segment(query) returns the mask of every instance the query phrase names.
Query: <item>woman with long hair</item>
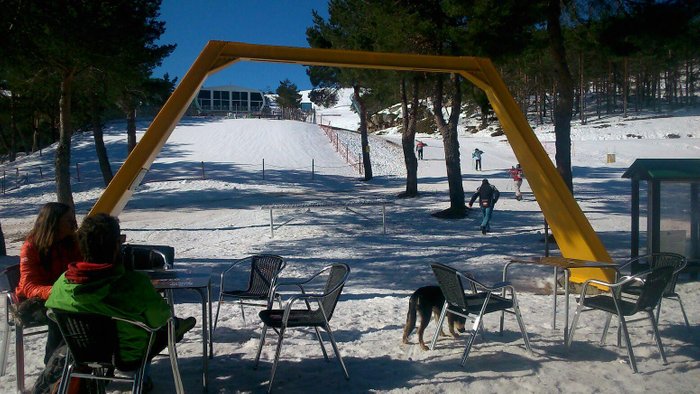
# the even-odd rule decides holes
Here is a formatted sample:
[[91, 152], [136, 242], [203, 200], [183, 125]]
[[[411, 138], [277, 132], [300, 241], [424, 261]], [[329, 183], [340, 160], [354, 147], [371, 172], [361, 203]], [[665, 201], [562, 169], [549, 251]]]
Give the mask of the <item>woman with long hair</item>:
[[[75, 234], [77, 227], [74, 213], [71, 207], [65, 204], [52, 202], [45, 204], [40, 210], [33, 228], [27, 237], [21, 249], [20, 256], [20, 278], [16, 293], [20, 301], [31, 298], [38, 298], [45, 301], [49, 297], [53, 284], [66, 270], [70, 262], [80, 261], [82, 258], [78, 248]], [[46, 347], [45, 363], [61, 341], [61, 334], [53, 322], [49, 321], [49, 330]]]

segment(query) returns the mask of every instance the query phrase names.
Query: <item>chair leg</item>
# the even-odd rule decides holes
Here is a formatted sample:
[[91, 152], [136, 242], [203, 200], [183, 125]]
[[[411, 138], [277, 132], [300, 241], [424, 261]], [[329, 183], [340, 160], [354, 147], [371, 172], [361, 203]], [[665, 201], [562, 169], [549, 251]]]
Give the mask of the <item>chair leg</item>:
[[607, 313], [606, 319], [603, 331], [600, 342], [600, 344], [602, 347], [605, 343], [605, 341], [613, 315], [611, 313]]
[[269, 385], [268, 388], [268, 393], [270, 392], [273, 384], [273, 381], [275, 376], [276, 370], [279, 360], [279, 356], [280, 356], [283, 339], [284, 332], [286, 327], [282, 327], [279, 332], [279, 338], [275, 354], [275, 356], [272, 368]]
[[217, 326], [218, 320], [221, 304], [223, 300], [223, 297], [220, 295], [217, 305], [217, 308], [214, 321], [214, 330], [215, 330]]
[[566, 346], [570, 347], [576, 330], [579, 317], [582, 311], [583, 305], [579, 303], [575, 312], [571, 325], [568, 335]]
[[632, 346], [630, 339], [629, 334], [624, 317], [621, 315], [619, 315], [620, 320], [620, 324], [621, 330], [624, 334], [630, 365], [634, 372], [637, 373], [638, 371], [635, 358], [633, 351]]
[[433, 350], [437, 340], [438, 336], [446, 315], [447, 311], [447, 305], [446, 301], [443, 305], [443, 306], [436, 330], [430, 345], [430, 350]]
[[242, 318], [244, 326], [248, 325], [246, 323], [244, 308], [243, 305], [242, 300], [239, 299], [239, 305], [241, 310]]
[[465, 366], [464, 365], [467, 359], [476, 336], [478, 331], [478, 329], [481, 324], [482, 315], [481, 315], [476, 318], [473, 324], [472, 331], [471, 329], [470, 335], [467, 339], [467, 343], [461, 360], [461, 366]]
[[525, 343], [526, 349], [531, 353], [532, 353], [532, 349], [531, 348], [527, 331], [523, 320], [521, 315], [517, 301], [515, 301], [513, 305], [513, 307], [521, 332], [523, 338]]
[[257, 352], [254, 365], [254, 369], [257, 369], [258, 366], [261, 353], [265, 340], [268, 327], [267, 325], [264, 325], [261, 335], [260, 341]]
[[139, 368], [134, 374], [133, 379], [134, 377], [134, 380], [132, 386], [132, 393], [135, 394], [139, 394], [143, 393], [143, 387], [144, 379], [143, 370]]
[[664, 297], [662, 297], [659, 301], [656, 307], [656, 321], [659, 322], [661, 306], [662, 302]]
[[691, 326], [690, 326], [688, 318], [686, 313], [680, 296], [678, 295], [677, 294], [676, 298], [679, 303], [680, 307], [686, 326], [689, 331]]
[[[687, 329], [690, 330], [690, 325], [680, 296], [676, 294], [675, 294], [671, 296], [667, 296], [666, 298], [674, 300], [678, 302], [684, 319], [685, 324]], [[659, 319], [659, 314], [660, 308], [659, 310], [658, 308], [656, 317], [657, 323], [658, 325]]]
[[668, 364], [667, 363], [666, 357], [658, 330], [657, 322], [655, 319], [652, 311], [647, 312], [652, 323], [652, 327], [653, 329], [656, 342], [658, 348], [664, 365]]
[[69, 386], [69, 377], [72, 373], [73, 370], [72, 359], [69, 351], [66, 356], [65, 363], [57, 391], [58, 394], [63, 394], [67, 393]]
[[345, 365], [339, 352], [338, 348], [331, 330], [328, 324], [326, 324], [325, 329], [327, 331], [332, 346], [335, 354], [341, 366], [346, 379], [347, 380], [349, 380], [349, 375]]
[[323, 354], [324, 358], [328, 363], [329, 361], [329, 359], [326, 351], [323, 342], [320, 331], [318, 327], [314, 327], [316, 334], [318, 340]]
[[17, 389], [19, 393], [24, 393], [25, 389], [24, 360], [24, 345], [23, 341], [24, 337], [23, 333], [23, 329], [21, 325], [17, 324], [15, 327], [15, 337], [16, 379], [16, 383]]
[[[7, 360], [7, 355], [9, 351], [9, 334], [10, 328], [9, 321], [9, 317], [10, 316], [6, 315], [2, 324], [2, 328], [3, 332], [2, 337], [2, 345], [0, 345], [0, 376], [4, 376], [6, 372]], [[7, 304], [5, 308], [9, 307]]]

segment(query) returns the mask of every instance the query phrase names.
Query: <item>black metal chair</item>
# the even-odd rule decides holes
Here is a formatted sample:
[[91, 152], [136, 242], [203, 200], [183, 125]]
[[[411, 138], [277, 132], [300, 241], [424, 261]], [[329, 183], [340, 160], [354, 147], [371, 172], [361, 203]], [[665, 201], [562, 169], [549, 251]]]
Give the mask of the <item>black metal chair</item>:
[[[67, 393], [71, 377], [75, 377], [105, 381], [115, 381], [132, 382], [132, 393], [141, 393], [143, 389], [144, 374], [155, 338], [155, 334], [161, 327], [153, 328], [141, 322], [120, 318], [91, 313], [68, 312], [57, 309], [49, 309], [49, 317], [57, 323], [68, 349], [67, 357], [58, 389], [59, 394]], [[132, 325], [142, 329], [149, 334], [148, 345], [137, 368], [132, 371], [119, 369], [124, 366], [118, 358], [119, 346], [117, 327], [119, 323]]]
[[133, 270], [169, 269], [172, 269], [174, 265], [175, 250], [172, 246], [164, 245], [132, 244], [124, 244], [121, 248], [121, 253], [122, 261], [127, 268]]
[[[219, 298], [214, 323], [214, 329], [216, 329], [221, 305], [225, 298], [233, 299], [238, 301], [240, 306], [242, 317], [245, 325], [245, 320], [244, 305], [262, 307], [266, 307], [268, 298], [276, 296], [270, 291], [275, 285], [280, 272], [285, 268], [286, 262], [282, 257], [275, 255], [263, 254], [259, 254], [236, 260], [231, 266], [221, 273]], [[233, 269], [248, 262], [250, 265], [248, 284], [246, 289], [229, 289], [226, 284], [226, 279], [233, 280]]]
[[[437, 329], [433, 337], [430, 348], [434, 349], [439, 332], [447, 313], [468, 318], [475, 316], [461, 361], [461, 365], [464, 366], [475, 338], [479, 329], [483, 324], [483, 315], [493, 312], [504, 311], [515, 315], [527, 350], [532, 353], [527, 332], [519, 308], [516, 294], [512, 285], [508, 282], [500, 282], [492, 286], [488, 286], [476, 280], [472, 275], [463, 273], [449, 266], [434, 262], [431, 266], [445, 298]], [[510, 298], [506, 298], [506, 294], [497, 295], [505, 290], [510, 293]], [[464, 283], [469, 285], [469, 293], [465, 293]]]
[[2, 324], [3, 337], [2, 346], [0, 346], [0, 376], [4, 376], [6, 371], [7, 361], [7, 356], [9, 352], [9, 334], [11, 329], [14, 328], [15, 334], [15, 359], [17, 392], [25, 392], [24, 348], [24, 337], [39, 335], [43, 335], [47, 334], [45, 317], [34, 322], [22, 322], [14, 318], [12, 311], [16, 310], [19, 300], [15, 293], [20, 277], [20, 264], [16, 264], [6, 268], [0, 272], [0, 291], [6, 296], [6, 302], [5, 315]]
[[[618, 316], [621, 330], [625, 337], [626, 344], [630, 365], [634, 372], [638, 372], [626, 322], [625, 317], [634, 315], [640, 312], [646, 313], [651, 321], [657, 345], [664, 364], [666, 364], [666, 359], [653, 310], [657, 307], [665, 290], [673, 275], [674, 267], [660, 267], [650, 271], [639, 273], [635, 275], [622, 277], [615, 284], [593, 279], [584, 282], [576, 311], [573, 320], [567, 343], [567, 347], [570, 347], [574, 337], [579, 317], [582, 312], [597, 310], [607, 312], [606, 321], [600, 343], [604, 344], [611, 318], [613, 314]], [[640, 284], [638, 296], [634, 301], [624, 298], [621, 290], [633, 283]], [[588, 287], [592, 284], [601, 286], [609, 293], [591, 296], [587, 296]]]
[[[675, 289], [680, 272], [687, 266], [687, 259], [682, 255], [676, 253], [664, 252], [659, 253], [655, 253], [643, 255], [635, 258], [618, 267], [618, 272], [630, 267], [632, 275], [633, 274], [668, 266], [673, 268], [673, 274], [667, 286], [664, 291], [662, 299], [658, 303], [656, 311], [656, 321], [659, 322], [661, 306], [663, 299], [668, 299], [678, 301], [686, 327], [690, 330], [690, 324], [680, 296]], [[622, 293], [638, 296], [640, 291], [640, 287], [637, 283], [632, 283], [622, 288]]]
[[[269, 300], [268, 308], [258, 313], [264, 325], [255, 361], [255, 368], [257, 368], [268, 328], [272, 328], [279, 336], [267, 392], [271, 390], [281, 350], [285, 329], [292, 327], [313, 327], [322, 350], [325, 360], [329, 361], [321, 335], [320, 328], [324, 329], [327, 333], [333, 349], [342, 369], [346, 379], [350, 378], [337, 346], [329, 324], [350, 271], [349, 265], [344, 264], [334, 264], [324, 268], [306, 280], [297, 282], [290, 281], [276, 285], [271, 294], [275, 294], [282, 286], [296, 286], [301, 292], [290, 296], [284, 309], [272, 309], [273, 301], [272, 296]], [[322, 294], [307, 293], [308, 288], [321, 275], [328, 275]], [[295, 309], [291, 307], [302, 301], [306, 308], [300, 309]]]

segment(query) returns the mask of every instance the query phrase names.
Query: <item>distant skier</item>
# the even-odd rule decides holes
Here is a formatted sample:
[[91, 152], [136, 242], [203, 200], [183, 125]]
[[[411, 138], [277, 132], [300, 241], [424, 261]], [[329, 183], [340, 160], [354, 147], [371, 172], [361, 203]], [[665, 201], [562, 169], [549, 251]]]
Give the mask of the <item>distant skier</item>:
[[475, 163], [475, 170], [480, 171], [481, 169], [481, 157], [484, 152], [480, 150], [476, 147], [474, 151], [472, 154], [472, 158], [474, 159]]
[[416, 145], [416, 150], [418, 155], [418, 159], [421, 160], [423, 160], [423, 148], [428, 145], [418, 139], [418, 141]]
[[490, 222], [494, 206], [499, 199], [500, 193], [496, 187], [490, 184], [487, 179], [483, 179], [482, 184], [473, 195], [468, 205], [471, 208], [474, 202], [478, 198], [481, 209], [483, 215], [483, 219], [480, 227], [482, 234], [486, 234], [490, 229]]
[[523, 175], [523, 171], [519, 163], [514, 167], [509, 170], [509, 173], [514, 182], [516, 192], [515, 193], [515, 197], [518, 201], [522, 200], [522, 194], [520, 188], [522, 184]]

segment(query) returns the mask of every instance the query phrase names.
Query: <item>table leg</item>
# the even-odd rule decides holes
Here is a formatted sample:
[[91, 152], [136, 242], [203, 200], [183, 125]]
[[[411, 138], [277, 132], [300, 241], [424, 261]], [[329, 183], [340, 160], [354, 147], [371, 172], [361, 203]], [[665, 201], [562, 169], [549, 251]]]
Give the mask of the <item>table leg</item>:
[[565, 280], [564, 284], [565, 290], [565, 316], [564, 337], [564, 344], [568, 343], [569, 318], [569, 269], [564, 269]]
[[196, 288], [201, 297], [202, 303], [202, 334], [203, 352], [202, 356], [203, 360], [203, 373], [202, 377], [203, 381], [203, 392], [208, 392], [208, 351], [209, 343], [208, 332], [210, 327], [208, 322], [207, 315], [208, 308], [207, 307], [207, 299], [204, 297], [208, 295], [208, 291], [206, 295], [205, 295], [204, 290], [200, 288]]
[[213, 329], [212, 308], [211, 297], [212, 293], [211, 286], [211, 282], [207, 287], [207, 301], [208, 309], [209, 316], [208, 314], [209, 330], [209, 359], [213, 358]]
[[272, 209], [269, 210], [270, 222], [270, 226], [271, 238], [274, 237], [273, 217], [273, 214]]
[[553, 310], [552, 319], [552, 323], [551, 325], [553, 330], [557, 329], [556, 328], [556, 322], [557, 300], [557, 294], [558, 284], [557, 279], [558, 271], [558, 267], [554, 267], [553, 289], [553, 305], [552, 312]]
[[[173, 317], [168, 324], [168, 352], [171, 364], [172, 369], [176, 392], [178, 394], [183, 394], [185, 393], [181, 377], [179, 370], [176, 347], [176, 340], [175, 325], [174, 314]], [[166, 290], [166, 296], [170, 302], [172, 300], [172, 290]]]
[[0, 345], [0, 376], [4, 376], [6, 372], [7, 359], [7, 355], [9, 350], [9, 332], [10, 328], [9, 323], [9, 303], [5, 294], [1, 294], [4, 301], [4, 309], [2, 327], [2, 345]]

